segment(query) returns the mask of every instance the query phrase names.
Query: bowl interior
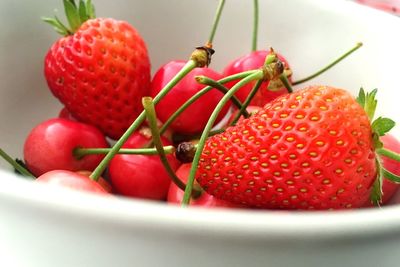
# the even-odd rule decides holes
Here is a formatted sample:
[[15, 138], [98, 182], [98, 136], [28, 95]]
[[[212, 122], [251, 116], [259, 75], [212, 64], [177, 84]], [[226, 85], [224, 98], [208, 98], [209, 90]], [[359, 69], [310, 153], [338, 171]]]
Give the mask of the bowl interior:
[[[400, 59], [400, 35], [393, 34], [400, 26], [399, 18], [347, 1], [292, 0], [290, 5], [283, 4], [279, 1], [259, 1], [261, 10], [258, 48], [265, 49], [272, 47], [285, 56], [291, 64], [295, 80], [306, 76], [332, 61], [359, 42], [363, 42], [364, 46], [358, 51], [326, 73], [307, 83], [329, 85], [347, 89], [355, 94], [361, 86], [368, 90], [379, 87], [379, 101], [378, 114], [384, 114], [394, 119], [400, 119], [396, 107], [399, 92], [397, 78], [398, 68], [396, 59]], [[54, 1], [47, 0], [38, 2], [4, 0], [0, 2], [0, 52], [1, 56], [0, 63], [0, 117], [2, 122], [0, 125], [1, 147], [15, 157], [22, 157], [22, 150], [24, 139], [32, 127], [44, 120], [58, 115], [61, 105], [51, 94], [47, 87], [43, 73], [43, 58], [48, 48], [58, 37], [46, 24], [40, 21], [40, 17], [53, 12]], [[163, 1], [127, 1], [121, 0], [113, 1], [97, 0], [97, 16], [107, 15], [129, 21], [141, 32], [148, 45], [152, 63], [153, 72], [164, 63], [172, 59], [186, 59], [194, 47], [203, 44], [208, 36], [216, 2], [211, 0], [199, 1], [183, 1], [179, 0]], [[250, 1], [232, 0], [227, 3], [214, 43], [216, 51], [211, 67], [220, 70], [231, 60], [249, 52], [251, 45], [252, 10]], [[2, 176], [12, 176], [9, 166], [1, 159]], [[394, 130], [395, 135], [400, 136], [398, 126]], [[59, 13], [63, 10], [59, 2]]]
[[[273, 212], [241, 210], [209, 210], [193, 208], [187, 209], [151, 202], [121, 198], [106, 199], [67, 190], [50, 190], [44, 185], [36, 184], [17, 178], [5, 162], [0, 159], [0, 216], [7, 229], [0, 228], [0, 233], [7, 246], [0, 245], [6, 256], [2, 262], [16, 261], [6, 266], [77, 266], [127, 266], [127, 262], [140, 266], [187, 266], [188, 261], [193, 266], [257, 266], [261, 262], [274, 266], [337, 266], [338, 258], [344, 266], [396, 266], [400, 224], [400, 207], [395, 205], [379, 209], [368, 209], [346, 212]], [[336, 58], [359, 42], [365, 44], [362, 48], [328, 72], [307, 83], [328, 85], [344, 88], [355, 94], [361, 86], [368, 90], [379, 88], [379, 102], [378, 113], [400, 121], [396, 106], [399, 94], [397, 81], [400, 40], [400, 19], [382, 12], [361, 6], [351, 1], [292, 0], [289, 4], [283, 1], [259, 0], [261, 10], [258, 45], [261, 50], [272, 47], [287, 58], [293, 70], [295, 80], [307, 76]], [[57, 116], [61, 105], [48, 90], [43, 73], [43, 59], [48, 47], [59, 37], [39, 18], [44, 15], [51, 15], [56, 4], [62, 14], [61, 0], [57, 4], [53, 0], [31, 1], [2, 0], [0, 5], [0, 147], [15, 157], [21, 158], [24, 139], [30, 130], [41, 121]], [[131, 22], [139, 31], [147, 42], [154, 72], [158, 67], [172, 59], [187, 59], [193, 48], [203, 44], [208, 36], [217, 1], [175, 0], [164, 1], [154, 0], [96, 0], [98, 16], [110, 16]], [[226, 2], [225, 9], [214, 43], [216, 51], [211, 67], [221, 71], [229, 61], [249, 52], [251, 47], [252, 1], [232, 0]], [[395, 127], [394, 134], [400, 138], [399, 127]], [[193, 254], [203, 261], [193, 261]]]

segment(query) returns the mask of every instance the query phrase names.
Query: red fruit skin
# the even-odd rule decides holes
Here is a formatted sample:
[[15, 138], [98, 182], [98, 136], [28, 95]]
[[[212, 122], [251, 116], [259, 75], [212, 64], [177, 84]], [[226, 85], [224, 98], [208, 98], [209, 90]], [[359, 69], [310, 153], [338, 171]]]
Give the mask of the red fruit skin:
[[142, 110], [141, 99], [144, 95], [149, 95], [150, 81], [150, 63], [145, 43], [137, 31], [126, 22], [105, 18], [90, 19], [82, 24], [75, 34], [60, 39], [52, 45], [45, 58], [44, 73], [51, 92], [63, 103], [72, 115], [80, 121], [94, 125], [104, 132], [107, 136], [116, 139], [120, 137]]
[[93, 171], [104, 157], [104, 155], [89, 155], [79, 159], [75, 158], [73, 154], [73, 150], [78, 147], [87, 148], [107, 148], [109, 146], [103, 133], [93, 126], [78, 122], [60, 118], [54, 118], [41, 123], [32, 129], [25, 141], [24, 148], [24, 159], [28, 168], [36, 177], [52, 170], [64, 170], [75, 171], [86, 170]]
[[[265, 59], [269, 52], [270, 51], [260, 50], [258, 51], [254, 51], [233, 61], [228, 65], [227, 65], [223, 71], [223, 76], [228, 76], [239, 73], [245, 71], [258, 69], [264, 65]], [[259, 106], [263, 106], [274, 99], [279, 96], [287, 93], [287, 89], [283, 87], [276, 91], [267, 90], [270, 81], [266, 81], [261, 86], [259, 90], [250, 103], [250, 105]], [[255, 82], [251, 82], [243, 87], [235, 94], [240, 101], [244, 102], [255, 84]], [[286, 69], [288, 69], [289, 65], [286, 59], [282, 56], [278, 54], [278, 58], [284, 63]], [[231, 88], [240, 80], [236, 80], [225, 84], [226, 87]], [[289, 79], [290, 82], [290, 76]]]
[[[155, 107], [159, 119], [164, 122], [183, 104], [196, 93], [205, 87], [195, 81], [195, 76], [203, 75], [215, 80], [222, 79], [222, 75], [209, 68], [195, 68], [176, 85]], [[224, 94], [214, 89], [204, 95], [184, 111], [170, 126], [172, 131], [184, 134], [193, 134], [201, 132], [205, 126], [212, 112]], [[151, 96], [155, 97], [160, 91], [183, 67], [187, 63], [184, 61], [171, 61], [160, 68], [154, 75], [151, 85]], [[230, 105], [226, 105], [221, 112], [217, 119], [216, 123], [226, 115]]]
[[92, 180], [87, 176], [74, 172], [63, 170], [54, 170], [45, 173], [38, 177], [35, 181], [41, 183], [46, 183], [50, 185], [55, 186], [69, 188], [74, 190], [93, 193], [101, 195], [108, 195], [109, 193], [98, 183]]
[[[99, 180], [98, 178], [97, 182], [105, 191], [109, 193], [113, 193], [113, 189], [110, 183], [105, 179], [103, 177], [99, 177]], [[83, 170], [81, 171], [77, 171], [76, 173], [89, 177], [90, 177], [91, 173], [90, 171]]]
[[[169, 176], [157, 155], [116, 155], [111, 161], [109, 165], [109, 173], [111, 183], [116, 192], [122, 195], [130, 197], [158, 200], [165, 200], [171, 180]], [[139, 132], [134, 132], [123, 146], [125, 148], [137, 148], [142, 147], [149, 142], [150, 138]], [[166, 156], [170, 164], [174, 171], [180, 166], [179, 161], [171, 154]], [[163, 137], [163, 145], [170, 145], [169, 141]]]
[[348, 92], [336, 88], [321, 86], [312, 86], [287, 95], [279, 97], [268, 104], [258, 113], [236, 125], [228, 128], [223, 133], [210, 137], [207, 141], [200, 160], [196, 178], [204, 190], [218, 198], [252, 207], [278, 209], [339, 209], [360, 207], [368, 200], [376, 174], [376, 161], [372, 140], [372, 133], [368, 117], [363, 109]]
[[[205, 192], [203, 192], [200, 197], [195, 199], [191, 198], [190, 205], [193, 206], [199, 206], [212, 208], [215, 207], [225, 207], [229, 208], [240, 207], [242, 206], [232, 203], [218, 199], [210, 195]], [[167, 202], [171, 204], [181, 204], [183, 199], [184, 193], [180, 188], [173, 183], [171, 183], [168, 193]], [[182, 181], [186, 183], [190, 172], [191, 166], [190, 162], [187, 164], [183, 164], [177, 169], [176, 174], [178, 178]]]

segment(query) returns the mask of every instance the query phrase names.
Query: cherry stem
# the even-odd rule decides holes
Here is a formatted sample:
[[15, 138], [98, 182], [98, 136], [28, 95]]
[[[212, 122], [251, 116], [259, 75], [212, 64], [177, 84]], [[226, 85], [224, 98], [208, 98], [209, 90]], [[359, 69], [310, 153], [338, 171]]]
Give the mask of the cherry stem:
[[214, 20], [211, 31], [208, 41], [206, 45], [207, 47], [212, 48], [212, 44], [216, 33], [217, 27], [219, 23], [220, 18], [222, 13], [225, 2], [225, 0], [220, 0], [219, 4], [217, 8]]
[[[79, 147], [75, 149], [74, 149], [73, 153], [75, 157], [79, 159], [87, 155], [107, 154], [112, 149], [110, 148], [83, 148]], [[157, 155], [159, 154], [156, 148], [144, 148], [132, 149], [122, 148], [116, 153], [118, 154], [122, 154], [143, 155]], [[175, 147], [173, 146], [164, 146], [163, 149], [165, 154], [171, 154], [175, 152]]]
[[390, 180], [390, 181], [395, 183], [400, 184], [400, 176], [397, 175], [391, 172], [384, 168], [382, 168], [382, 174], [384, 178]]
[[[200, 91], [198, 92], [189, 99], [173, 113], [163, 125], [160, 129], [160, 133], [163, 134], [168, 128], [173, 121], [185, 110], [197, 99], [201, 96], [206, 93], [215, 87], [210, 86], [207, 86]], [[255, 72], [254, 70], [252, 71], [247, 71], [229, 76], [226, 77], [217, 81], [219, 83], [223, 84], [234, 80], [241, 79]], [[237, 99], [238, 103], [240, 103], [239, 99], [238, 101]]]
[[256, 51], [257, 50], [258, 34], [259, 16], [259, 7], [258, 0], [254, 0], [254, 7], [253, 22], [253, 26], [252, 43], [252, 51]]
[[[136, 119], [125, 132], [106, 155], [89, 177], [93, 180], [97, 181], [108, 165], [112, 158], [116, 155], [123, 145], [134, 131], [139, 127], [146, 117], [145, 111], [142, 111]], [[167, 84], [154, 98], [154, 104], [157, 104], [171, 89], [191, 71], [198, 66], [198, 61], [191, 59], [185, 65]]]
[[287, 90], [288, 94], [293, 93], [294, 90], [293, 89], [291, 85], [289, 80], [288, 79], [286, 74], [284, 73], [282, 73], [279, 78], [280, 78], [281, 81]]
[[398, 162], [400, 162], [400, 154], [397, 153], [387, 149], [383, 148], [380, 148], [376, 150], [376, 153], [382, 156], [384, 156], [388, 158], [392, 159]]
[[[241, 80], [230, 89], [223, 97], [217, 105], [211, 115], [203, 131], [199, 141], [197, 145], [198, 146], [193, 160], [184, 195], [182, 202], [183, 207], [189, 204], [194, 182], [194, 178], [198, 167], [199, 161], [207, 139], [212, 128], [219, 114], [222, 109], [234, 94], [243, 86], [251, 81], [256, 80], [263, 79], [264, 75], [263, 70], [258, 70], [249, 75]], [[201, 77], [198, 78], [201, 79]]]
[[[260, 87], [263, 82], [263, 80], [258, 80], [255, 84], [250, 92], [246, 98], [243, 104], [241, 109], [240, 109], [238, 114], [236, 114], [236, 115], [230, 124], [231, 126], [236, 124], [240, 117], [243, 113], [243, 109], [246, 110], [252, 100], [258, 91]], [[246, 113], [248, 114], [247, 110]], [[246, 118], [250, 116], [245, 117]]]
[[363, 44], [360, 42], [358, 43], [357, 43], [355, 47], [354, 47], [344, 54], [325, 67], [313, 74], [305, 78], [299, 80], [292, 83], [292, 85], [297, 85], [308, 81], [320, 75], [328, 70], [340, 62], [354, 52], [360, 48]]
[[[149, 126], [151, 130], [153, 142], [158, 152], [161, 161], [165, 169], [169, 175], [171, 179], [180, 189], [184, 191], [187, 185], [181, 181], [176, 175], [174, 171], [170, 165], [165, 153], [162, 142], [160, 132], [157, 125], [157, 118], [153, 100], [151, 97], [142, 97], [142, 103], [145, 110], [146, 116]], [[202, 192], [198, 191], [193, 193], [198, 196]]]
[[[202, 84], [210, 86], [208, 87], [204, 88], [207, 89], [211, 86], [211, 88], [214, 88], [220, 91], [225, 94], [230, 90], [221, 83], [208, 77], [204, 76], [197, 76], [202, 78], [198, 79], [195, 80]], [[239, 99], [235, 96], [232, 96], [231, 100], [235, 105], [238, 109], [242, 110], [243, 105], [242, 104]], [[247, 117], [251, 116], [250, 115], [245, 108], [243, 111], [243, 116]]]
[[[257, 81], [248, 95], [245, 100], [239, 112], [232, 121], [230, 125], [232, 125], [236, 124], [240, 117], [243, 112], [242, 108], [243, 109], [245, 110], [249, 105], [258, 91], [262, 83], [264, 82], [263, 79], [261, 79]], [[271, 52], [265, 59], [264, 66], [266, 66], [272, 63], [277, 60], [277, 56], [275, 52], [271, 48]]]
[[33, 178], [36, 178], [32, 173], [22, 166], [17, 162], [2, 149], [0, 147], [0, 156], [16, 169], [18, 172], [25, 176]]
[[166, 170], [173, 181], [184, 191], [185, 185], [178, 177], [176, 177], [175, 173], [172, 169], [164, 152], [163, 146], [160, 133], [157, 124], [157, 118], [154, 106], [153, 99], [150, 97], [142, 97], [142, 104], [146, 113], [146, 118], [152, 134], [152, 139], [155, 146], [159, 154], [160, 159]]

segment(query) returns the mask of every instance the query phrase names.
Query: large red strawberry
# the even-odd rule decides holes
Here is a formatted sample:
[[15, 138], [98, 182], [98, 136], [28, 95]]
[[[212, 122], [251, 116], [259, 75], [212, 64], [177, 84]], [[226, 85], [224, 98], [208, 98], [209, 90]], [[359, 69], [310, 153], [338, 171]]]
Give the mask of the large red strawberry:
[[[200, 185], [210, 194], [218, 198], [255, 207], [265, 208], [302, 209], [331, 209], [354, 208], [362, 206], [370, 196], [380, 185], [376, 175], [379, 173], [376, 162], [375, 147], [379, 141], [378, 137], [393, 126], [390, 119], [377, 119], [373, 129], [370, 122], [376, 106], [375, 94], [360, 94], [359, 103], [345, 90], [322, 86], [312, 86], [288, 95], [278, 97], [253, 116], [240, 122], [235, 126], [227, 128], [225, 132], [208, 138], [202, 153], [196, 177]], [[387, 122], [386, 126], [379, 126], [381, 121]]]
[[79, 7], [73, 0], [64, 1], [64, 3], [68, 20], [71, 28], [66, 27], [57, 19], [46, 18], [45, 20], [54, 26], [56, 30], [65, 36], [53, 44], [45, 57], [45, 77], [52, 92], [67, 108], [72, 115], [79, 120], [96, 126], [111, 138], [119, 138], [141, 111], [141, 98], [149, 94], [150, 76], [150, 63], [145, 43], [137, 31], [129, 23], [109, 18], [95, 18], [91, 1], [80, 1]]

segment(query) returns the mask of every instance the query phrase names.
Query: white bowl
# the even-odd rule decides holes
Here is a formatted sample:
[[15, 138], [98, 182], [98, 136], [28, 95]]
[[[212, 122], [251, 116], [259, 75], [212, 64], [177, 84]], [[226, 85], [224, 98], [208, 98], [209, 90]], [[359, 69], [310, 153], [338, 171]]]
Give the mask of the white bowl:
[[[332, 266], [389, 267], [398, 266], [400, 261], [400, 207], [395, 205], [377, 209], [331, 212], [283, 212], [235, 210], [213, 210], [173, 207], [162, 204], [122, 198], [103, 198], [81, 193], [53, 189], [15, 177], [8, 165], [0, 161], [0, 255], [2, 266], [54, 267], [107, 266], [209, 266], [328, 267]], [[329, 62], [361, 40], [365, 44], [360, 50], [330, 71], [309, 83], [325, 84], [345, 88], [355, 93], [361, 85], [368, 90], [379, 87], [379, 112], [400, 121], [399, 116], [395, 109], [398, 101], [398, 82], [400, 51], [400, 18], [347, 1], [296, 0], [288, 1], [261, 0], [260, 5], [261, 14], [259, 48], [267, 48], [272, 46], [287, 57], [294, 71], [295, 79], [303, 77]], [[43, 75], [43, 60], [46, 50], [57, 37], [48, 26], [40, 22], [40, 15], [51, 15], [55, 4], [62, 10], [60, 1], [22, 1], [2, 0], [0, 4], [0, 118], [0, 146], [15, 157], [21, 157], [23, 141], [30, 129], [39, 122], [57, 115], [61, 106], [50, 93], [46, 86]], [[163, 63], [173, 59], [186, 59], [194, 47], [206, 42], [217, 1], [209, 0], [132, 1], [124, 0], [109, 1], [96, 0], [98, 16], [109, 16], [130, 21], [142, 34], [148, 44], [154, 70]], [[230, 0], [225, 5], [225, 9], [215, 41], [216, 52], [212, 67], [221, 70], [230, 60], [248, 52], [250, 48], [252, 1]], [[400, 136], [398, 128], [394, 128], [395, 135]]]

